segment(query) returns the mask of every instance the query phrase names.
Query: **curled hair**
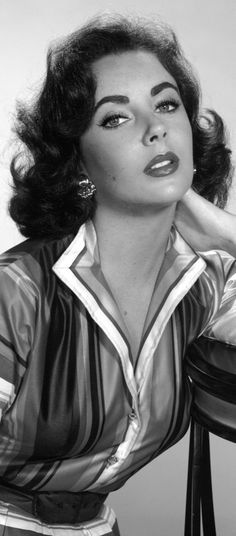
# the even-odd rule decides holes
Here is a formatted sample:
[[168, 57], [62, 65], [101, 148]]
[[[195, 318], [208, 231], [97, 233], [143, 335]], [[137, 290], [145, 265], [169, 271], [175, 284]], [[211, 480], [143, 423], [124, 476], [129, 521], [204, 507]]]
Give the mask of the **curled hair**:
[[78, 197], [78, 171], [80, 163], [80, 138], [89, 126], [94, 110], [96, 82], [92, 72], [93, 62], [108, 54], [119, 54], [127, 51], [144, 50], [155, 54], [163, 66], [175, 79], [192, 128], [193, 136], [193, 156], [197, 172], [194, 178], [193, 187], [203, 196], [221, 207], [225, 206], [232, 175], [230, 159], [230, 150], [226, 147], [225, 130], [222, 120], [216, 112], [210, 111], [204, 114], [200, 110], [200, 91], [198, 82], [189, 64], [183, 54], [174, 32], [166, 25], [161, 23], [155, 24], [141, 20], [127, 19], [120, 16], [107, 21], [102, 17], [93, 20], [50, 49], [47, 58], [47, 71], [42, 89], [31, 107], [20, 105], [18, 109], [16, 132], [25, 148], [27, 158], [22, 162], [21, 156], [17, 155], [12, 161], [11, 168], [14, 184], [14, 194], [10, 202], [10, 213], [24, 236], [33, 238], [46, 237], [58, 237], [77, 230], [80, 225], [94, 214], [96, 199], [84, 200]]

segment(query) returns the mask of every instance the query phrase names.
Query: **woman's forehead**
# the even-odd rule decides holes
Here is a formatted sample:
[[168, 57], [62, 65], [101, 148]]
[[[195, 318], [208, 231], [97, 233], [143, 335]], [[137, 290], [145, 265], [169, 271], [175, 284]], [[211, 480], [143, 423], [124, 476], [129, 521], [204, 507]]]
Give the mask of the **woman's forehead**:
[[115, 94], [119, 93], [126, 94], [138, 85], [148, 86], [153, 87], [153, 85], [166, 81], [176, 85], [175, 80], [160, 62], [158, 58], [151, 52], [141, 50], [136, 51], [129, 51], [118, 54], [113, 54], [107, 55], [96, 61], [92, 64], [92, 69], [95, 76], [97, 85], [96, 94], [97, 98], [101, 98], [107, 94]]

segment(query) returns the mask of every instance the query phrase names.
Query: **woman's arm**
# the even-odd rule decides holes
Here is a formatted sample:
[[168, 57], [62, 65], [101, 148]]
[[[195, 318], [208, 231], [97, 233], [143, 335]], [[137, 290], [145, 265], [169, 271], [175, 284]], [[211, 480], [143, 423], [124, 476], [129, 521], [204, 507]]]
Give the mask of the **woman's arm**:
[[187, 241], [191, 244], [194, 249], [201, 251], [212, 249], [220, 249], [226, 251], [236, 258], [236, 215], [232, 214], [217, 207], [190, 189], [185, 195], [182, 200], [178, 203], [176, 212], [175, 223], [177, 228]]

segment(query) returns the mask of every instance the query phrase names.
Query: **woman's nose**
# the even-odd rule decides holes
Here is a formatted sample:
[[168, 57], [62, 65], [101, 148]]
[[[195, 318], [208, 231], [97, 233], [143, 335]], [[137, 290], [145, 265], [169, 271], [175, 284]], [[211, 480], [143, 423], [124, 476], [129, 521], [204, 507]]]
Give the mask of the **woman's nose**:
[[143, 137], [143, 143], [146, 145], [150, 145], [165, 138], [167, 134], [166, 126], [165, 125], [162, 121], [155, 117], [148, 124]]

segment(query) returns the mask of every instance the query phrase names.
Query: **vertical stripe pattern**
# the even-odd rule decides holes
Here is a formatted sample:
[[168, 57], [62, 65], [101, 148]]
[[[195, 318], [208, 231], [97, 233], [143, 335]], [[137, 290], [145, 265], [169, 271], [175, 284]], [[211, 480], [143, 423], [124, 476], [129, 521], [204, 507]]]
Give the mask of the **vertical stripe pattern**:
[[[0, 354], [1, 366], [0, 389], [0, 476], [12, 485], [34, 490], [98, 491], [106, 493], [123, 485], [128, 478], [143, 466], [172, 445], [184, 434], [188, 426], [191, 394], [187, 379], [182, 374], [183, 359], [187, 346], [197, 337], [203, 334], [236, 344], [235, 314], [236, 310], [236, 272], [234, 259], [223, 252], [212, 251], [202, 254], [195, 253], [173, 227], [163, 266], [157, 277], [143, 332], [137, 364], [133, 367], [127, 331], [120, 313], [101, 270], [96, 235], [92, 222], [88, 222], [80, 228], [77, 235], [58, 240], [25, 241], [0, 257]], [[43, 527], [36, 521], [10, 511], [7, 515], [7, 535], [14, 536], [14, 531], [23, 518], [20, 530], [59, 535], [62, 528]], [[104, 507], [104, 516], [88, 529], [92, 536], [115, 534], [115, 518], [108, 522], [110, 510]], [[79, 528], [76, 534], [83, 536], [88, 533]], [[68, 536], [74, 533], [74, 528], [67, 528]]]

